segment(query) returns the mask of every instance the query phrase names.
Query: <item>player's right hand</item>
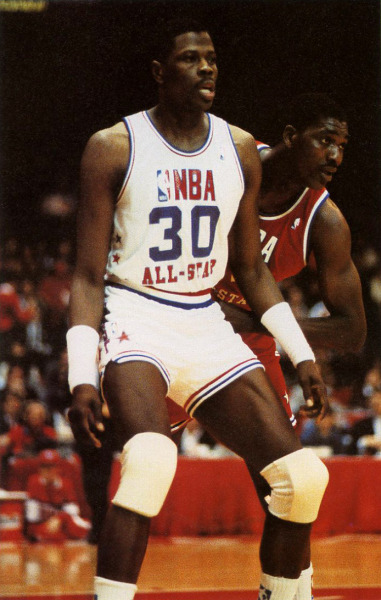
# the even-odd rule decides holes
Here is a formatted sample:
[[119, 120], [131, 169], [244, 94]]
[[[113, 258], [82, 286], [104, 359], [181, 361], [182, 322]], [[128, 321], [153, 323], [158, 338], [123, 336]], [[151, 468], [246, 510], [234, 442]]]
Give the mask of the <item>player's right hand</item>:
[[96, 434], [104, 431], [104, 426], [102, 422], [102, 416], [101, 403], [98, 392], [95, 387], [89, 384], [82, 384], [75, 387], [73, 391], [73, 398], [72, 405], [68, 412], [68, 418], [75, 438], [79, 443], [87, 445], [92, 445], [98, 448], [101, 447], [101, 443]]

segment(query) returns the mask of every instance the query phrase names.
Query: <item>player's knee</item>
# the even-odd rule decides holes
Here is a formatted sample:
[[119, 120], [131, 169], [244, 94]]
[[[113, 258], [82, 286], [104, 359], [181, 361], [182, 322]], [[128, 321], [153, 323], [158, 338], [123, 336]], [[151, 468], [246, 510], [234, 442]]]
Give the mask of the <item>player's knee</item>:
[[301, 449], [277, 460], [270, 464], [261, 471], [261, 475], [267, 480], [271, 487], [271, 492], [269, 504], [269, 510], [272, 514], [281, 519], [298, 523], [311, 523], [316, 519], [329, 477], [327, 468], [311, 449]]
[[119, 487], [112, 501], [116, 505], [151, 518], [158, 514], [165, 500], [175, 474], [177, 463], [177, 448], [174, 442], [166, 436], [156, 432], [144, 432], [134, 436], [125, 444], [121, 457], [121, 475]]

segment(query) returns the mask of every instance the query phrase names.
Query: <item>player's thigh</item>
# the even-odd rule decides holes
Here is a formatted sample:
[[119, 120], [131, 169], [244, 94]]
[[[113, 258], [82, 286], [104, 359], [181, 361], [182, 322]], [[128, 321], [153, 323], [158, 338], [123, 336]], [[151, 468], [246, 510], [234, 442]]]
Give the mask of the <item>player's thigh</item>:
[[165, 399], [167, 391], [167, 385], [158, 369], [149, 362], [128, 362], [120, 364], [110, 362], [106, 368], [103, 381], [103, 392], [109, 408], [111, 417], [119, 435], [123, 438], [123, 442], [137, 433], [148, 431], [170, 435], [170, 424]]
[[260, 470], [271, 462], [284, 455], [298, 450], [302, 447], [285, 412], [283, 407], [264, 371], [258, 368], [244, 375], [203, 403], [196, 411], [194, 416], [208, 432], [212, 434], [217, 440], [245, 459], [246, 463], [256, 471]]

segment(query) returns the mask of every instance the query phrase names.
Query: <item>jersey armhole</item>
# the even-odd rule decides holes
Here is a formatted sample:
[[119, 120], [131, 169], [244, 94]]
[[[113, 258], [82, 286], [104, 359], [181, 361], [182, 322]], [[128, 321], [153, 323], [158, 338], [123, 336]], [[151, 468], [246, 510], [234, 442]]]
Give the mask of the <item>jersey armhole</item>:
[[225, 125], [227, 129], [228, 134], [236, 162], [239, 175], [241, 181], [242, 191], [242, 196], [245, 190], [245, 181], [243, 169], [240, 157], [233, 139], [232, 133], [230, 129], [229, 125], [225, 120]]
[[304, 263], [307, 267], [311, 253], [311, 231], [313, 223], [318, 211], [325, 202], [329, 197], [329, 193], [326, 189], [318, 199], [313, 207], [308, 220], [304, 235], [303, 246], [303, 257]]
[[135, 153], [135, 141], [132, 128], [131, 127], [127, 117], [123, 117], [122, 120], [126, 128], [129, 138], [130, 145], [129, 158], [127, 163], [126, 172], [122, 183], [121, 188], [117, 196], [116, 203], [117, 204], [121, 198], [127, 185], [132, 169]]

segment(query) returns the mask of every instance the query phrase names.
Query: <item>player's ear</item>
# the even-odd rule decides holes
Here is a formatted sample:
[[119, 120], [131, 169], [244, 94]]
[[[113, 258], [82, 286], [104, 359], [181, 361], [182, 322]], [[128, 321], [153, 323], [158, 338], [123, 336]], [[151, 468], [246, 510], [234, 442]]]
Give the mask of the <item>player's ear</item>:
[[156, 60], [153, 60], [151, 64], [151, 70], [153, 77], [158, 84], [164, 83], [163, 82], [163, 67], [162, 63]]
[[293, 144], [294, 139], [297, 134], [296, 128], [291, 125], [286, 125], [286, 126], [283, 132], [283, 141], [287, 148], [291, 148]]

